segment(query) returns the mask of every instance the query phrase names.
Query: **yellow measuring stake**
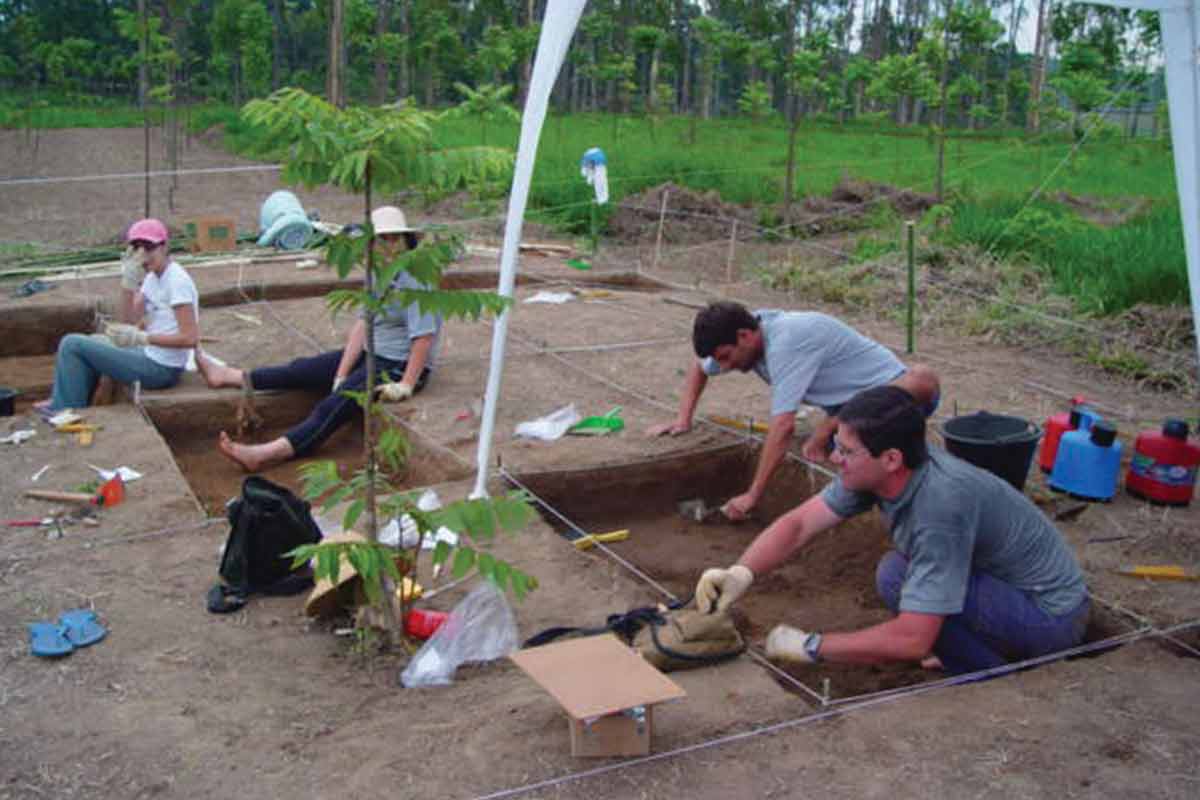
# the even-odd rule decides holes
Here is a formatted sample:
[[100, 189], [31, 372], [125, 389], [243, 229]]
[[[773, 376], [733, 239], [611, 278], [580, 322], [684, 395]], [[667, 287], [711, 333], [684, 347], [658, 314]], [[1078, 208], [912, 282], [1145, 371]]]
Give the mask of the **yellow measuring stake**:
[[622, 529], [611, 532], [598, 534], [592, 534], [584, 535], [572, 541], [577, 550], [586, 550], [591, 548], [598, 542], [605, 544], [627, 540], [630, 535], [629, 529]]
[[1115, 571], [1119, 574], [1127, 576], [1164, 580], [1200, 581], [1200, 575], [1187, 572], [1182, 565], [1135, 565], [1120, 568]]

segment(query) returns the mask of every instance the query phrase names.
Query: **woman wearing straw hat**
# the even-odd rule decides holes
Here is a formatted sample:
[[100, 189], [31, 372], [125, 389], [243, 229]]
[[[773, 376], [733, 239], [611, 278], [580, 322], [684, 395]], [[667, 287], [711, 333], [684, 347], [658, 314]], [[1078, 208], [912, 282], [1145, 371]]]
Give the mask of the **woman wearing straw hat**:
[[120, 383], [139, 381], [147, 389], [169, 388], [177, 383], [199, 338], [198, 315], [198, 295], [195, 284], [185, 270], [169, 257], [167, 226], [157, 219], [147, 218], [135, 222], [125, 235], [129, 246], [122, 260], [122, 315], [124, 322], [106, 324], [103, 337], [69, 333], [60, 341], [56, 359], [52, 396], [35, 407], [44, 414], [87, 406], [99, 379], [105, 375]]
[[[246, 370], [222, 365], [198, 352], [198, 369], [210, 388], [241, 387], [246, 391], [303, 389], [329, 392], [304, 421], [270, 442], [254, 445], [237, 443], [223, 430], [219, 436], [218, 449], [226, 457], [250, 473], [311, 452], [337, 430], [360, 414], [357, 401], [342, 392], [365, 389], [367, 375], [365, 361], [366, 322], [360, 318], [351, 328], [344, 348], [294, 360], [286, 364]], [[375, 317], [373, 327], [380, 397], [395, 402], [406, 400], [425, 386], [432, 369], [442, 322], [440, 315], [422, 313], [415, 303], [407, 306], [394, 305]], [[419, 243], [420, 232], [409, 226], [402, 211], [390, 205], [375, 209], [370, 216], [380, 257], [390, 261], [406, 249], [414, 249]], [[402, 270], [393, 283], [393, 288], [420, 289], [426, 288]]]

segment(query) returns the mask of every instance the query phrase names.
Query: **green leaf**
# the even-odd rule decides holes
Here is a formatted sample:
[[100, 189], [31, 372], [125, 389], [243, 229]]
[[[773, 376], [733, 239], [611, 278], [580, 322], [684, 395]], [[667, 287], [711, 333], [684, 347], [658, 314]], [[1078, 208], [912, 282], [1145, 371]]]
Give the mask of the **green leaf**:
[[439, 540], [435, 545], [432, 556], [432, 564], [437, 565], [445, 562], [449, 556], [451, 551], [450, 545], [445, 540]]
[[480, 500], [463, 501], [462, 513], [465, 525], [465, 532], [474, 539], [478, 541], [489, 541], [495, 534], [495, 518], [492, 512], [490, 500]]
[[322, 547], [317, 552], [317, 562], [313, 575], [318, 579], [324, 579], [336, 583], [339, 571], [340, 551], [334, 547]]
[[495, 559], [489, 552], [478, 552], [476, 560], [476, 568], [481, 576], [489, 580], [493, 580], [493, 576], [495, 564]]
[[513, 492], [506, 496], [492, 500], [492, 506], [501, 528], [506, 531], [514, 531], [525, 527], [536, 515], [534, 508], [528, 501], [528, 496], [523, 492]]
[[578, 270], [583, 271], [591, 269], [591, 264], [580, 259], [573, 258], [567, 260], [566, 264], [571, 267]]
[[468, 547], [459, 546], [455, 551], [451, 572], [454, 578], [460, 578], [466, 575], [474, 565], [476, 555], [474, 550]]
[[492, 569], [492, 580], [500, 591], [504, 593], [512, 571], [511, 566], [506, 562], [499, 559], [495, 559]]
[[353, 501], [348, 507], [343, 519], [343, 528], [346, 530], [351, 530], [365, 509], [366, 505], [365, 499], [360, 498]]

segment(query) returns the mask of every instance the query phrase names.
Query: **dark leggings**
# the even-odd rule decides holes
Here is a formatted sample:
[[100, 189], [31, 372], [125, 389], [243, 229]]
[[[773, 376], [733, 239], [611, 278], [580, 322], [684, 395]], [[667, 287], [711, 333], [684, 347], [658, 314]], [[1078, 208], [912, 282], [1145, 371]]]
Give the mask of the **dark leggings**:
[[[306, 390], [320, 392], [330, 391], [343, 351], [334, 350], [313, 357], [299, 358], [284, 365], [254, 369], [250, 373], [251, 386], [256, 390], [276, 391], [283, 390]], [[317, 404], [307, 418], [284, 434], [290, 443], [296, 456], [302, 456], [313, 450], [340, 428], [361, 414], [361, 409], [355, 400], [340, 393], [327, 396]], [[387, 381], [400, 381], [408, 363], [376, 356], [377, 384]], [[358, 360], [342, 385], [341, 390], [362, 391], [366, 385], [365, 353]], [[424, 368], [414, 388], [414, 392], [422, 391], [427, 381], [430, 369]]]

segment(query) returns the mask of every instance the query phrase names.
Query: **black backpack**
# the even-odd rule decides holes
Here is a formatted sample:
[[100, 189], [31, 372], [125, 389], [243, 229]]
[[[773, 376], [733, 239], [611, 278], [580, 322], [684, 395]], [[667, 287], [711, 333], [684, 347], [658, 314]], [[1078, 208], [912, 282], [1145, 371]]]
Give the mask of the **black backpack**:
[[301, 545], [318, 543], [322, 534], [312, 516], [309, 503], [297, 498], [290, 490], [255, 475], [244, 479], [241, 497], [232, 499], [226, 506], [230, 529], [219, 568], [220, 583], [213, 586], [207, 597], [207, 609], [214, 613], [228, 613], [244, 606], [249, 595], [255, 593], [279, 595], [295, 594], [312, 586], [311, 572], [305, 567], [292, 570], [292, 558], [283, 555]]

